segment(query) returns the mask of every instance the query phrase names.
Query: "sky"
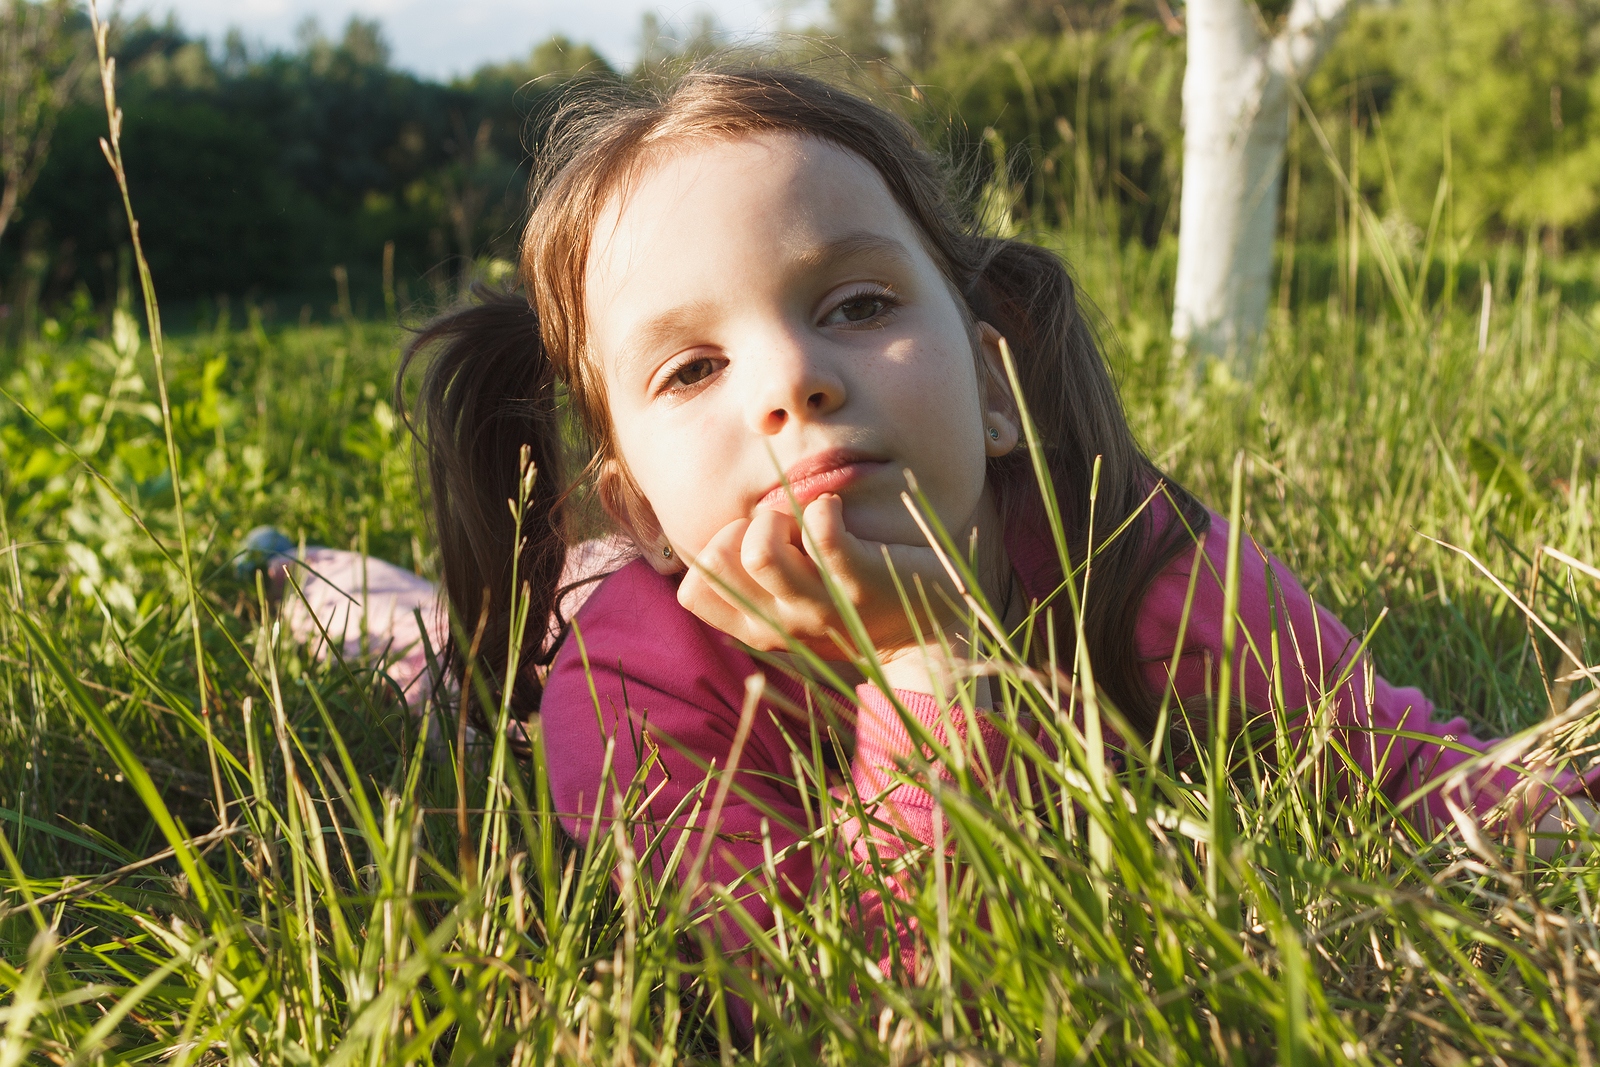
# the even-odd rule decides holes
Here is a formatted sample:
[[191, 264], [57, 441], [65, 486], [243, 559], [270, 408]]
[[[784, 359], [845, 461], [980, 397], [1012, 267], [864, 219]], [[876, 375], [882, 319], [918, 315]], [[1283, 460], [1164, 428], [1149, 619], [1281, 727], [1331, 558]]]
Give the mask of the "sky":
[[226, 31], [237, 26], [251, 46], [293, 47], [296, 29], [307, 15], [315, 15], [324, 33], [337, 39], [351, 14], [380, 21], [396, 66], [437, 80], [468, 73], [485, 63], [525, 57], [534, 46], [556, 33], [596, 47], [613, 65], [630, 66], [639, 53], [641, 19], [646, 10], [654, 10], [668, 29], [687, 36], [690, 24], [707, 11], [734, 40], [746, 41], [816, 22], [823, 5], [816, 0], [679, 0], [663, 3], [646, 0], [127, 0], [124, 9], [129, 15], [144, 11], [159, 20], [173, 12], [184, 31], [219, 45]]

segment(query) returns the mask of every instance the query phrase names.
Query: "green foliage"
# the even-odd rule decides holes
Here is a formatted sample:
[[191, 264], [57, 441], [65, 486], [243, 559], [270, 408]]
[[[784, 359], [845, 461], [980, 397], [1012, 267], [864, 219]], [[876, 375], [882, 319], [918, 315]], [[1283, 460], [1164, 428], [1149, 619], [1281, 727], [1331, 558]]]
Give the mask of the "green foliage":
[[[384, 379], [396, 356], [394, 331], [361, 323], [267, 332], [252, 309], [243, 328], [232, 329], [225, 317], [215, 330], [181, 340], [169, 385], [176, 441], [184, 459], [183, 484], [213, 523], [199, 538], [220, 552], [254, 525], [270, 521], [319, 543], [351, 545], [364, 529], [375, 552], [415, 567], [416, 497], [406, 453], [396, 441], [396, 422]], [[171, 493], [154, 386], [139, 359], [139, 330], [128, 314], [118, 311], [111, 336], [10, 353], [0, 383], [12, 397], [0, 422], [0, 460], [4, 460], [7, 513], [41, 541], [40, 553], [15, 563], [23, 575], [49, 576], [46, 590], [78, 560], [95, 583], [106, 582], [116, 604], [131, 610], [146, 593], [171, 591], [160, 577], [162, 553], [114, 502], [119, 497], [136, 510], [171, 508]], [[79, 460], [93, 464], [101, 477], [87, 477]]]
[[[880, 30], [888, 30], [896, 43], [896, 59], [913, 70], [923, 71], [951, 50], [999, 47], [1025, 37], [1105, 31], [1126, 21], [1156, 22], [1164, 13], [1170, 17], [1172, 11], [1158, 0], [974, 0], [895, 0]], [[855, 9], [847, 5], [835, 9], [835, 25], [843, 21], [838, 13]], [[858, 25], [865, 21], [860, 14], [855, 16]]]
[[468, 78], [466, 83], [483, 97], [502, 92], [511, 95], [536, 82], [549, 82], [580, 74], [594, 76], [610, 73], [610, 67], [591, 45], [574, 42], [562, 35], [555, 35], [534, 48], [526, 60], [481, 67]]
[[[1600, 136], [1594, 99], [1600, 80], [1600, 8], [1591, 3], [1403, 0], [1394, 4], [1361, 6], [1304, 91], [1310, 109], [1344, 168], [1400, 243], [1420, 244], [1445, 179], [1439, 250], [1489, 257], [1496, 242], [1519, 244], [1531, 230], [1553, 251], [1589, 247], [1600, 226]], [[1011, 151], [1009, 181], [1021, 184], [1020, 213], [1038, 227], [1062, 224], [1142, 240], [1150, 248], [1176, 229], [1181, 153], [1182, 38], [1155, 8], [1114, 4], [1062, 9], [1042, 22], [1026, 14], [1032, 7], [910, 2], [895, 6], [898, 17], [923, 29], [900, 31], [913, 79], [932, 106], [925, 119], [935, 140], [947, 142], [987, 180], [989, 165], [978, 150], [985, 127], [995, 128]], [[1299, 241], [1335, 246], [1347, 232], [1349, 205], [1327, 168], [1304, 119], [1288, 164], [1304, 179], [1288, 223]], [[1262, 8], [1269, 29], [1283, 12]]]
[[0, 236], [4, 235], [20, 204], [25, 201], [46, 160], [59, 112], [78, 88], [88, 70], [81, 16], [64, 0], [6, 0], [0, 7]]
[[1175, 233], [1177, 180], [1181, 161], [1180, 103], [1182, 44], [1144, 23], [1109, 31], [1086, 31], [1020, 38], [999, 46], [950, 46], [919, 78], [928, 107], [920, 117], [930, 138], [989, 181], [997, 171], [982, 145], [989, 129], [998, 134], [1009, 181], [1019, 185], [1015, 206], [1018, 224], [1035, 230], [1074, 224], [1099, 238], [1134, 239], [1153, 247], [1164, 233]]
[[[320, 291], [332, 266], [344, 263], [357, 293], [376, 306], [383, 248], [394, 241], [394, 276], [407, 288], [427, 277], [437, 301], [457, 290], [484, 257], [505, 257], [525, 211], [525, 163], [544, 118], [574, 76], [611, 73], [594, 49], [558, 37], [544, 42], [523, 61], [491, 66], [448, 86], [393, 70], [377, 25], [357, 20], [335, 41], [309, 25], [295, 52], [253, 53], [236, 39], [213, 54], [171, 24], [129, 26], [118, 49], [132, 142], [129, 177], [142, 200], [166, 296], [189, 297], [254, 289], [263, 297]], [[1494, 260], [1496, 244], [1536, 234], [1551, 253], [1587, 248], [1600, 227], [1600, 132], [1594, 125], [1600, 9], [1589, 3], [1405, 0], [1361, 7], [1305, 91], [1311, 114], [1402, 254], [1418, 254], [1443, 187], [1435, 251], [1439, 264]], [[849, 2], [834, 5], [829, 47], [868, 60], [860, 74], [918, 102], [907, 111], [968, 171], [969, 188], [1004, 187], [1023, 231], [1056, 228], [1158, 247], [1176, 231], [1181, 154], [1182, 7], [1151, 3], [975, 4], [954, 0], [906, 0], [882, 11]], [[27, 307], [29, 284], [48, 307], [84, 284], [104, 312], [114, 300], [117, 258], [126, 240], [97, 148], [98, 111], [88, 103], [67, 111], [46, 175], [18, 223], [24, 239], [0, 244], [0, 275], [13, 278], [9, 301]], [[1351, 206], [1325, 166], [1305, 115], [1288, 160], [1300, 186], [1286, 209], [1286, 238], [1311, 248], [1297, 265], [1311, 271], [1310, 292], [1363, 269], [1336, 262], [1348, 245]], [[714, 23], [703, 20], [678, 32], [657, 21], [636, 76], [648, 78], [719, 48]], [[1462, 285], [1476, 295], [1476, 279], [1457, 269], [1429, 286]], [[1274, 26], [1283, 13], [1269, 4], [1262, 17]], [[993, 164], [996, 143], [1004, 148], [1004, 173]], [[871, 60], [886, 54], [901, 72]]]
[[[550, 97], [579, 70], [606, 70], [593, 50], [558, 39], [541, 44], [526, 61], [487, 68], [454, 85], [438, 85], [392, 69], [377, 26], [357, 19], [335, 43], [309, 26], [297, 52], [253, 55], [237, 44], [217, 57], [170, 26], [131, 28], [120, 43], [120, 94], [128, 118], [130, 183], [143, 210], [150, 253], [165, 296], [177, 298], [246, 293], [302, 293], [322, 289], [332, 266], [346, 264], [357, 288], [375, 298], [385, 243], [395, 242], [395, 275], [412, 283], [432, 271], [435, 287], [447, 294], [485, 255], [504, 254], [524, 210], [526, 146], [533, 117], [546, 114]], [[115, 257], [129, 240], [97, 142], [106, 120], [96, 99], [70, 109], [25, 220], [34, 246], [51, 252], [47, 304], [86, 284], [104, 307], [115, 299]]]
[[[1360, 9], [1306, 91], [1348, 161], [1351, 118], [1357, 119], [1381, 158], [1370, 158], [1363, 168], [1366, 189], [1388, 197], [1388, 209], [1427, 219], [1442, 175], [1448, 172], [1453, 230], [1466, 240], [1519, 238], [1527, 230], [1565, 232], [1583, 246], [1593, 239], [1600, 197], [1595, 178], [1600, 149], [1595, 102], [1600, 83], [1600, 8], [1591, 3], [1408, 0], [1393, 6]], [[1332, 189], [1312, 195], [1325, 202], [1307, 236], [1332, 236]]]
[[[267, 129], [247, 115], [232, 114], [203, 101], [176, 102], [154, 96], [128, 109], [123, 130], [132, 148], [129, 154], [130, 183], [137, 202], [147, 205], [146, 215], [163, 223], [145, 239], [152, 267], [174, 294], [242, 292], [257, 286], [276, 292], [300, 283], [310, 235], [283, 222], [308, 209], [290, 182], [275, 170], [276, 153]], [[103, 110], [83, 105], [64, 115], [50, 164], [30, 204], [31, 213], [63, 222], [51, 232], [69, 246], [55, 268], [76, 279], [80, 271], [100, 288], [108, 284], [104, 268], [127, 243], [127, 225], [115, 196], [115, 183], [97, 143], [105, 128]]]

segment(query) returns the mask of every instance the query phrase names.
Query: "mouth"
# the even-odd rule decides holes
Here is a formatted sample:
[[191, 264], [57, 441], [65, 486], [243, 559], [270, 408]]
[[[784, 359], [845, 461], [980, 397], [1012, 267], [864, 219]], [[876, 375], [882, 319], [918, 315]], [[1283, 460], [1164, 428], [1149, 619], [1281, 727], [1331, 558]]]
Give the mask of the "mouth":
[[781, 482], [765, 494], [758, 502], [757, 506], [783, 511], [789, 510], [792, 491], [795, 506], [802, 509], [818, 497], [826, 493], [841, 491], [850, 485], [890, 466], [888, 462], [856, 450], [835, 449], [810, 456], [796, 463], [785, 472], [788, 488]]

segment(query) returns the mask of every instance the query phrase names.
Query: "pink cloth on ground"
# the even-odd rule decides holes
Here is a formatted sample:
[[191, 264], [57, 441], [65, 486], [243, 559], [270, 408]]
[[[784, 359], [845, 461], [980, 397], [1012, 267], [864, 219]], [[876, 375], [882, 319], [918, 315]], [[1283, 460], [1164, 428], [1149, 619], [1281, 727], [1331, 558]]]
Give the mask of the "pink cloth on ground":
[[[293, 586], [286, 582], [282, 602], [282, 623], [294, 641], [306, 643], [320, 659], [330, 655], [329, 639], [348, 662], [362, 662], [363, 646], [370, 661], [381, 665], [411, 708], [420, 708], [428, 696], [428, 647], [437, 658], [443, 653], [449, 622], [435, 584], [401, 567], [351, 551], [311, 545], [301, 559], [279, 562], [292, 578]], [[589, 540], [570, 549], [561, 582], [564, 587], [618, 566], [625, 557], [625, 543], [616, 538]], [[591, 583], [569, 592], [560, 609], [569, 616], [577, 612], [597, 587]]]
[[356, 552], [316, 546], [307, 548], [303, 558], [287, 567], [291, 582], [284, 586], [282, 622], [294, 640], [306, 643], [320, 659], [330, 655], [329, 640], [338, 647], [341, 657], [352, 663], [363, 662], [363, 652], [385, 667], [409, 705], [418, 705], [426, 698], [427, 655], [422, 639], [424, 628], [436, 656], [443, 649], [444, 615], [438, 608], [436, 587], [431, 582], [403, 568]]
[[[548, 745], [562, 756], [547, 766], [555, 806], [578, 841], [587, 839], [592, 817], [611, 815], [614, 796], [600, 797], [607, 742], [614, 737], [613, 780], [625, 787], [649, 751], [657, 754], [645, 786], [651, 801], [633, 844], [659, 870], [682, 833], [691, 833], [689, 856], [703, 847], [712, 793], [707, 792], [699, 821], [690, 825], [685, 798], [701, 786], [708, 766], [726, 767], [739, 725], [747, 677], [760, 672], [775, 691], [804, 707], [802, 686], [779, 669], [763, 666], [731, 639], [707, 626], [676, 603], [676, 582], [637, 560], [606, 579], [576, 619], [583, 643], [569, 639], [552, 666], [540, 715]], [[1331, 736], [1390, 800], [1398, 802], [1422, 784], [1435, 787], [1412, 817], [1424, 821], [1451, 818], [1437, 787], [1464, 761], [1493, 744], [1469, 737], [1463, 719], [1432, 723], [1433, 705], [1416, 689], [1397, 687], [1371, 674], [1365, 660], [1352, 665], [1358, 643], [1347, 628], [1313, 601], [1283, 565], [1242, 536], [1236, 677], [1246, 705], [1263, 711], [1275, 705], [1269, 640], [1275, 615], [1280, 639], [1284, 706], [1291, 711], [1310, 706], [1333, 689]], [[791, 739], [808, 749], [806, 723], [764, 702], [754, 716], [715, 833], [704, 880], [731, 885], [748, 871], [765, 883], [763, 833], [778, 854], [810, 829], [791, 763]], [[892, 774], [912, 749], [906, 729], [887, 697], [869, 685], [857, 688], [856, 750], [849, 770], [861, 797], [883, 796], [876, 815], [929, 844], [934, 826], [934, 802], [925, 788], [893, 781]], [[1215, 689], [1215, 667], [1222, 659], [1223, 594], [1228, 524], [1213, 514], [1172, 688], [1179, 699], [1202, 698]], [[1141, 605], [1134, 638], [1152, 691], [1165, 691], [1196, 553], [1183, 550], [1157, 577]], [[1019, 523], [1006, 531], [1007, 550], [1030, 599], [1049, 597], [1062, 577], [1045, 532]], [[1472, 816], [1487, 812], [1526, 773], [1513, 766], [1469, 774], [1452, 798]], [[776, 863], [777, 884], [767, 890], [794, 901], [809, 892], [814, 875], [810, 850], [800, 847]], [[895, 693], [919, 722], [942, 741], [945, 710], [926, 694]], [[980, 722], [981, 743], [995, 766], [1006, 757], [1002, 734]], [[742, 896], [749, 917], [770, 928], [773, 911], [760, 892]], [[730, 919], [721, 920], [724, 949], [738, 949], [749, 940]], [[1169, 504], [1157, 497], [1152, 517], [1158, 532], [1179, 519]], [[1582, 784], [1567, 774], [1550, 782], [1556, 791], [1572, 791]], [[872, 843], [893, 854], [904, 846], [879, 834]], [[853, 859], [865, 863], [867, 840], [856, 837]], [[863, 922], [883, 922], [877, 908]]]

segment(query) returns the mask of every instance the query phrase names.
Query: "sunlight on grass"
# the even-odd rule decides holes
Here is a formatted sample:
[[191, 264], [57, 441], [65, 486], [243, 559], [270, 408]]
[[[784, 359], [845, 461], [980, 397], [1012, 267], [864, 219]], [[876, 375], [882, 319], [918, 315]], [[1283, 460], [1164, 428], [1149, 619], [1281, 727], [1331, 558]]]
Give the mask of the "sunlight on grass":
[[[974, 678], [987, 675], [1015, 763], [1009, 769], [920, 737], [946, 777], [907, 767], [937, 798], [947, 852], [916, 845], [859, 867], [839, 860], [871, 800], [838, 788], [825, 751], [843, 740], [815, 718], [791, 739], [794, 774], [813, 816], [800, 841], [825, 876], [801, 902], [774, 897], [771, 929], [751, 925], [737, 899], [764, 888], [781, 855], [737, 885], [699, 883], [709, 836], [676, 829], [727, 799], [733, 777], [717, 767], [667, 825], [638, 827], [646, 776], [611, 783], [625, 817], [573, 841], [560, 829], [543, 776], [549, 736], [518, 760], [504, 738], [432, 745], [372, 662], [319, 659], [286, 638], [264, 588], [233, 576], [228, 548], [250, 526], [270, 520], [312, 542], [355, 546], [427, 572], [429, 533], [387, 392], [397, 357], [390, 329], [357, 323], [270, 330], [256, 314], [165, 343], [166, 394], [135, 319], [122, 308], [107, 339], [67, 336], [0, 355], [0, 946], [0, 1063], [254, 1063], [842, 1062], [1591, 1064], [1600, 1035], [1600, 866], [1589, 830], [1574, 829], [1552, 862], [1535, 860], [1526, 835], [1421, 834], [1374, 788], [1329, 784], [1346, 757], [1314, 728], [1292, 743], [1289, 721], [1329, 710], [1269, 707], [1278, 741], [1259, 750], [1234, 734], [1198, 738], [1192, 763], [1132, 747], [1124, 770], [1107, 770], [1097, 721], [1116, 721], [1077, 663], [1039, 666], [1032, 651], [1082, 612], [1075, 587], [1012, 634], [967, 602], [984, 642], [952, 715], [972, 711]], [[1155, 459], [1290, 564], [1323, 602], [1365, 635], [1381, 670], [1499, 736], [1537, 726], [1550, 754], [1592, 760], [1600, 718], [1593, 670], [1599, 638], [1600, 340], [1587, 313], [1540, 289], [1536, 270], [1491, 308], [1484, 345], [1478, 306], [1355, 317], [1330, 304], [1278, 323], [1254, 386], [1172, 365], [1153, 255], [1066, 233], [1088, 292], [1107, 294], [1115, 362], [1135, 429]], [[890, 879], [906, 890], [885, 905], [923, 932], [913, 973], [885, 973], [858, 917]], [[718, 949], [717, 923], [744, 923], [752, 948], [736, 957]], [[739, 1001], [755, 1016], [753, 1048], [731, 1040]], [[454, 706], [428, 708], [454, 738]], [[966, 546], [943, 546], [957, 571]]]

